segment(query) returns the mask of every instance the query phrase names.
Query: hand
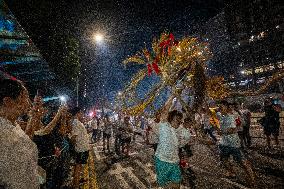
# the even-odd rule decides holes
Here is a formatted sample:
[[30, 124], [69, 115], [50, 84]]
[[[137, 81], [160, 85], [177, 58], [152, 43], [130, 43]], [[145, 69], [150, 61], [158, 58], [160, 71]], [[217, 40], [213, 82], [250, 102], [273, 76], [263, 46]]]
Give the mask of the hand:
[[66, 105], [63, 105], [59, 107], [58, 112], [61, 116], [66, 115], [68, 108]]

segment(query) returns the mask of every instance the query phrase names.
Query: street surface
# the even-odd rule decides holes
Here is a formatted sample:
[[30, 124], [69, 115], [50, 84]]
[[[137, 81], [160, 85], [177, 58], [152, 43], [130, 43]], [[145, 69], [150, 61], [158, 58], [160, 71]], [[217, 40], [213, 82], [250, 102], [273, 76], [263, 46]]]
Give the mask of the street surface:
[[[105, 189], [112, 188], [119, 189], [125, 188], [142, 189], [157, 188], [156, 178], [153, 157], [153, 151], [150, 146], [146, 145], [143, 141], [142, 137], [138, 136], [136, 142], [132, 142], [132, 148], [130, 153], [130, 157], [119, 157], [113, 154], [104, 154], [102, 150], [102, 145], [100, 142], [94, 145], [93, 147], [95, 155], [95, 167], [99, 188]], [[246, 176], [244, 172], [237, 164], [233, 163], [237, 175], [237, 179], [231, 180], [224, 177], [224, 171], [218, 157], [218, 149], [213, 146], [209, 148], [206, 146], [195, 143], [192, 145], [193, 155], [190, 159], [191, 168], [195, 173], [196, 178], [193, 183], [183, 182], [181, 189], [182, 188], [190, 188], [211, 189], [215, 188], [230, 189], [239, 188], [244, 189], [249, 188], [246, 182]], [[261, 136], [261, 131], [259, 127], [252, 129], [253, 136], [257, 136], [259, 138], [253, 138], [253, 143], [252, 148], [248, 150], [246, 154], [252, 163], [257, 177], [257, 188], [262, 188], [277, 189], [284, 188], [284, 144], [282, 140], [280, 149], [270, 150], [265, 149], [265, 141]]]

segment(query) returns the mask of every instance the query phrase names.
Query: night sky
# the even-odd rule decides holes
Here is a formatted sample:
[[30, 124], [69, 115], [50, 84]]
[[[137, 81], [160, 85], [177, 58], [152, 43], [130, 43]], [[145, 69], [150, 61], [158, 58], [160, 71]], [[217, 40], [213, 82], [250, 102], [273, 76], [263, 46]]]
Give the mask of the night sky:
[[[86, 77], [82, 78], [81, 85], [86, 81], [87, 91], [87, 95], [91, 102], [98, 97], [102, 95], [111, 97], [118, 92], [128, 82], [130, 78], [139, 68], [139, 66], [128, 66], [125, 68], [121, 63], [127, 56], [135, 53], [146, 45], [150, 46], [153, 37], [158, 37], [161, 32], [166, 31], [172, 32], [177, 37], [193, 34], [200, 25], [221, 11], [224, 5], [222, 0], [159, 0], [146, 0], [142, 1], [132, 0], [113, 1], [107, 0], [59, 0], [55, 1], [45, 0], [5, 0], [11, 10], [43, 55], [45, 59], [49, 62], [51, 69], [55, 70], [60, 80], [65, 81], [56, 69], [56, 65], [62, 58], [60, 53], [54, 53], [54, 51], [60, 52], [64, 47], [56, 44], [56, 36], [65, 35], [72, 35], [80, 41], [80, 56], [82, 67], [82, 74]], [[103, 44], [99, 45], [94, 44], [90, 38], [94, 32], [100, 32], [104, 34], [107, 39]]]

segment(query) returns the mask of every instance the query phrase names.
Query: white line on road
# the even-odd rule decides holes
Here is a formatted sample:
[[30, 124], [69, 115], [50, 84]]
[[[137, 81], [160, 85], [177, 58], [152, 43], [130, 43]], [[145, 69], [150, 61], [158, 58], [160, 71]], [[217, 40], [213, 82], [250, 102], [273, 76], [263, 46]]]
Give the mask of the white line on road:
[[242, 185], [236, 182], [234, 182], [226, 178], [222, 178], [220, 179], [228, 183], [233, 185], [242, 189], [249, 189], [249, 188]]
[[147, 187], [140, 181], [138, 177], [137, 178], [133, 172], [134, 169], [132, 167], [128, 167], [126, 168], [125, 169], [125, 170], [128, 175], [131, 179], [131, 181], [135, 183], [135, 187], [136, 186], [140, 189], [147, 189]]
[[98, 148], [94, 146], [93, 149], [96, 159], [99, 161], [102, 159], [97, 149]]
[[[236, 182], [234, 182], [226, 178], [222, 178], [222, 176], [220, 179], [230, 184], [238, 187], [242, 189], [248, 189], [250, 188], [246, 187], [243, 185]], [[193, 169], [206, 173], [212, 176], [218, 176], [216, 175], [211, 173], [201, 168], [195, 166], [191, 166]]]
[[121, 184], [122, 188], [130, 188], [130, 187], [121, 174], [122, 173], [124, 172], [123, 167], [122, 169], [121, 165], [116, 164], [116, 166], [117, 166], [115, 170], [110, 170], [109, 173], [110, 175], [114, 175], [116, 178], [117, 181], [118, 179], [120, 186]]
[[145, 171], [147, 175], [146, 178], [149, 182], [154, 183], [156, 180], [156, 175], [146, 164], [146, 166], [139, 161], [137, 160], [135, 160], [135, 163], [139, 166]]

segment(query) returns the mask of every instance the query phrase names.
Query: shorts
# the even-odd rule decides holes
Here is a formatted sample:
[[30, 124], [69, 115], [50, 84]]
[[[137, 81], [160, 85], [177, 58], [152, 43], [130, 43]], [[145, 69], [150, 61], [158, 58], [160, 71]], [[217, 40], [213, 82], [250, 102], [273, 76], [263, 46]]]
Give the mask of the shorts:
[[220, 155], [220, 159], [221, 161], [225, 161], [229, 159], [232, 154], [234, 161], [235, 161], [240, 164], [241, 164], [242, 161], [246, 159], [244, 156], [245, 155], [241, 152], [240, 148], [233, 147], [227, 146], [219, 145]]
[[268, 136], [272, 135], [275, 136], [279, 136], [279, 130], [280, 126], [276, 125], [266, 125], [264, 128], [264, 134]]
[[159, 186], [163, 187], [170, 183], [174, 183], [179, 184], [181, 181], [182, 180], [181, 171], [179, 164], [180, 163], [170, 163], [159, 160], [159, 158], [155, 157], [155, 166], [157, 177], [157, 181], [159, 185]]
[[110, 138], [111, 136], [111, 134], [103, 133], [103, 138]]
[[89, 155], [89, 151], [84, 151], [86, 152], [76, 152], [76, 164], [87, 164], [87, 162]]

